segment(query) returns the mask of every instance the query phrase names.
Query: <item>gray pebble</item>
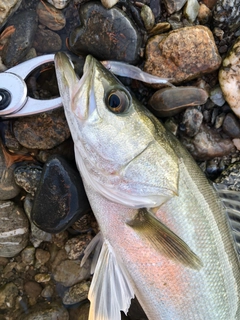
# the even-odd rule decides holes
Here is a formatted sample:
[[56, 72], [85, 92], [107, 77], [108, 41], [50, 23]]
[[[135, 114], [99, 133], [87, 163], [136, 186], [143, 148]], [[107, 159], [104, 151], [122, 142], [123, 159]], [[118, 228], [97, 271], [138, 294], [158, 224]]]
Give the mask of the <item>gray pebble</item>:
[[229, 136], [232, 138], [240, 138], [240, 122], [238, 118], [233, 114], [232, 113], [228, 113], [224, 119], [222, 126], [223, 131]]
[[90, 286], [90, 281], [82, 281], [81, 283], [77, 283], [77, 284], [69, 288], [64, 294], [62, 300], [65, 305], [70, 305], [75, 304], [84, 300], [87, 299]]
[[198, 132], [202, 123], [203, 118], [203, 114], [196, 108], [188, 108], [184, 113], [182, 123], [185, 127], [185, 134], [191, 137], [195, 136]]
[[17, 287], [14, 283], [10, 282], [0, 287], [0, 309], [4, 310], [5, 309], [13, 308], [15, 305], [16, 299], [18, 295], [18, 291]]

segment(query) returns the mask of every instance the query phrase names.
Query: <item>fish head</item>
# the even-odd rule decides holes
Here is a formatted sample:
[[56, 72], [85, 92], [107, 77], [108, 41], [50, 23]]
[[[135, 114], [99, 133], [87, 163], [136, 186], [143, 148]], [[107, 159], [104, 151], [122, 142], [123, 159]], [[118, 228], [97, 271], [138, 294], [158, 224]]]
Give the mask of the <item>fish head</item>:
[[178, 183], [178, 161], [177, 157], [167, 141], [166, 130], [157, 119], [136, 100], [115, 76], [98, 61], [90, 55], [86, 57], [83, 75], [79, 80], [68, 57], [62, 53], [57, 53], [55, 59], [56, 71], [60, 93], [63, 103], [66, 116], [75, 146], [76, 161], [83, 180], [98, 192], [112, 201], [132, 207], [153, 207], [158, 206], [177, 193]]

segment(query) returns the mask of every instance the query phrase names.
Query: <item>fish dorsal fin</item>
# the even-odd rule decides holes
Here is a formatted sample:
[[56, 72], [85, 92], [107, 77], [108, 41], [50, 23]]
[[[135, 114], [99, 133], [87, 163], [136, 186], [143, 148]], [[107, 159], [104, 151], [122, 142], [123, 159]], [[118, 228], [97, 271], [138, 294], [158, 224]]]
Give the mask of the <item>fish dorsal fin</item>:
[[147, 209], [143, 208], [137, 211], [138, 212], [134, 219], [126, 223], [133, 228], [137, 232], [140, 237], [143, 237], [149, 241], [157, 251], [161, 254], [173, 260], [193, 269], [200, 269], [202, 266], [202, 262], [195, 253], [191, 250], [187, 244], [165, 225], [159, 220], [150, 212]]
[[234, 239], [234, 243], [236, 251], [237, 251], [238, 257], [240, 260], [240, 192], [238, 191], [226, 189], [228, 188], [223, 184], [216, 184], [214, 183], [213, 185], [219, 196], [224, 206], [226, 213], [228, 217], [229, 224], [231, 228], [232, 234]]
[[89, 314], [89, 320], [121, 320], [121, 315], [120, 311], [122, 311], [126, 314], [130, 306], [131, 300], [134, 296], [134, 292], [129, 281], [126, 273], [123, 267], [116, 257], [112, 247], [107, 240], [104, 240], [102, 247], [95, 270], [89, 292], [88, 297], [91, 303]]

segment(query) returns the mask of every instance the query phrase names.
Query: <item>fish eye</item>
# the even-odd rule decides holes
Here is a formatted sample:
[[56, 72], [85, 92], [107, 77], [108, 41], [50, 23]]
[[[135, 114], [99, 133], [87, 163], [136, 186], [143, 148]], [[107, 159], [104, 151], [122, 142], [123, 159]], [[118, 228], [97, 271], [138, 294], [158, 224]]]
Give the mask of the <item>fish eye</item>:
[[130, 104], [130, 100], [128, 95], [125, 91], [121, 90], [117, 89], [119, 90], [111, 90], [107, 97], [107, 105], [108, 109], [114, 113], [122, 113], [126, 112], [129, 108]]

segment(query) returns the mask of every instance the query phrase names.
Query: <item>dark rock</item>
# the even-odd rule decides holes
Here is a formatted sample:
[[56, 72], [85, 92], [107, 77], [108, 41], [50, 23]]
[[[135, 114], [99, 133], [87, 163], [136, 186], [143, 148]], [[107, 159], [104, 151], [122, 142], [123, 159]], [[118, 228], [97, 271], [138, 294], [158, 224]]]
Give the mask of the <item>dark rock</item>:
[[37, 27], [37, 13], [33, 10], [29, 10], [27, 11], [23, 11], [16, 14], [11, 18], [7, 24], [7, 26], [14, 26], [15, 30], [4, 47], [2, 53], [2, 59], [4, 64], [9, 68], [21, 62], [29, 50], [32, 46], [36, 31]]
[[223, 184], [230, 190], [240, 191], [240, 162], [238, 161], [237, 161], [227, 167], [216, 180], [215, 182], [218, 183]]
[[203, 114], [196, 108], [188, 108], [184, 113], [182, 123], [185, 127], [185, 134], [191, 137], [195, 136], [199, 130], [202, 123], [203, 118]]
[[58, 108], [50, 112], [42, 113], [36, 115], [18, 118], [14, 123], [13, 128], [14, 134], [20, 144], [27, 148], [34, 149], [50, 149], [58, 145], [70, 137], [70, 133], [65, 117], [64, 112], [62, 108]]
[[236, 118], [236, 117], [234, 114], [230, 113], [228, 113], [225, 118], [222, 125], [222, 128], [225, 133], [232, 138], [240, 138], [240, 120]]
[[39, 29], [37, 30], [34, 42], [34, 47], [38, 52], [47, 53], [51, 53], [56, 52], [61, 50], [62, 45], [62, 41], [59, 35], [56, 33], [50, 30], [41, 28], [37, 28]]
[[[70, 50], [77, 54], [84, 55], [91, 54], [100, 60], [114, 60], [123, 61], [131, 63], [135, 63], [138, 59], [138, 56], [141, 43], [141, 37], [136, 27], [130, 19], [126, 15], [124, 12], [116, 7], [108, 10], [99, 3], [97, 2], [90, 2], [81, 6], [79, 13], [82, 25], [71, 32], [69, 39]], [[99, 28], [101, 25], [101, 32], [99, 32]]]
[[40, 182], [34, 201], [31, 216], [33, 221], [37, 227], [47, 232], [56, 233], [64, 230], [83, 215], [90, 209], [89, 203], [78, 171], [72, 168], [67, 161], [59, 156], [52, 156], [45, 164]]

